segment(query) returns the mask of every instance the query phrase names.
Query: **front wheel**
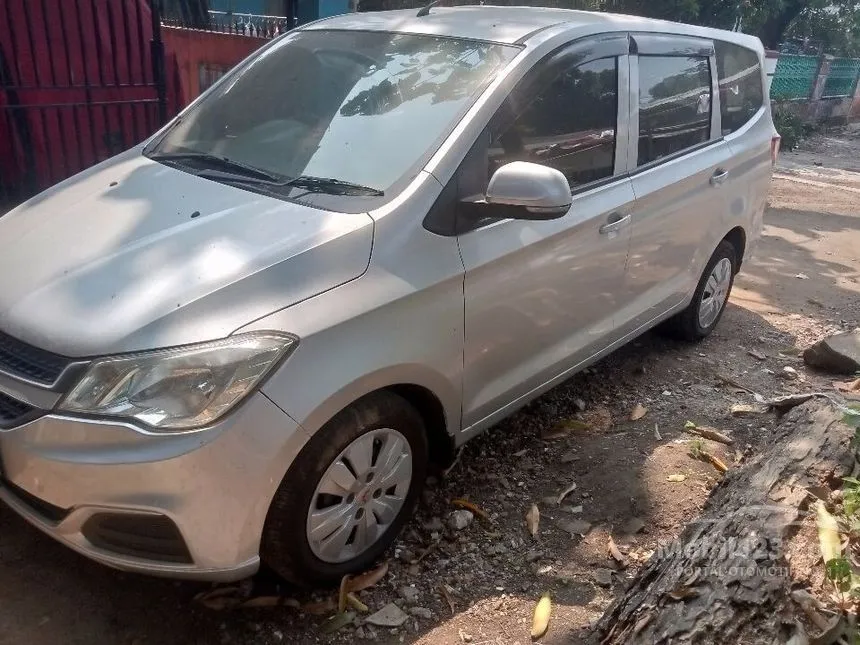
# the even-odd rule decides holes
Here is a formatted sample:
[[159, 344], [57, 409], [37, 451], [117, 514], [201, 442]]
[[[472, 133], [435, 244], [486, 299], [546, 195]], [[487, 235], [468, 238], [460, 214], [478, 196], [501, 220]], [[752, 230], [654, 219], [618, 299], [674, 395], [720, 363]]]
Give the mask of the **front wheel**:
[[311, 439], [293, 463], [275, 495], [265, 524], [261, 550], [264, 561], [281, 576], [297, 584], [318, 584], [337, 583], [344, 575], [369, 568], [394, 540], [413, 511], [426, 475], [428, 452], [426, 435], [422, 419], [404, 399], [390, 392], [378, 392], [362, 399], [339, 413]]
[[720, 243], [706, 266], [698, 284], [690, 305], [680, 313], [666, 321], [661, 328], [667, 335], [684, 340], [697, 341], [709, 335], [717, 325], [725, 309], [733, 285], [734, 277], [737, 271], [737, 253], [734, 246], [724, 239]]

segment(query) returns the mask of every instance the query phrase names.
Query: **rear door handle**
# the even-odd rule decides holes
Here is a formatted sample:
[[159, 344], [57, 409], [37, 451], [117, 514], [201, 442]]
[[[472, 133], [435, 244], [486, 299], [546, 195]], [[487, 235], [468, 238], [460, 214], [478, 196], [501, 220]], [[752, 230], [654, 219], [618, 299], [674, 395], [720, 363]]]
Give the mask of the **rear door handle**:
[[729, 171], [722, 168], [717, 168], [711, 178], [710, 182], [712, 186], [718, 186], [723, 184], [728, 179], [729, 175]]
[[609, 221], [601, 226], [599, 229], [599, 233], [604, 235], [616, 232], [627, 226], [631, 220], [631, 214], [624, 215], [620, 213], [614, 213], [609, 216]]

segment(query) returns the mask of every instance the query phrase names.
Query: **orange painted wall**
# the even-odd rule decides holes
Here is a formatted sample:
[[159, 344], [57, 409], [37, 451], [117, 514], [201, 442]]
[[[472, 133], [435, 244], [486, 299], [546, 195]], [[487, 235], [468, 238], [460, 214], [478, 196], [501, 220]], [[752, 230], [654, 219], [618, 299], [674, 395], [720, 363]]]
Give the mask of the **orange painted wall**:
[[162, 37], [165, 47], [167, 74], [172, 96], [171, 103], [181, 109], [201, 93], [200, 80], [202, 66], [220, 67], [227, 71], [268, 41], [266, 39], [232, 34], [162, 26]]

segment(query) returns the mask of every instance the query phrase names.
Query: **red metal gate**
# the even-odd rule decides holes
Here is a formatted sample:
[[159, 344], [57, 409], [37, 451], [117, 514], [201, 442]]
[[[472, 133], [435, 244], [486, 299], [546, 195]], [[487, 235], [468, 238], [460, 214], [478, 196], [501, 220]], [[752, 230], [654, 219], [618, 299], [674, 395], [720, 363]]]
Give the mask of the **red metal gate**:
[[142, 140], [165, 122], [167, 112], [163, 46], [161, 42], [158, 0], [0, 0], [0, 20], [5, 24], [0, 33], [0, 216], [11, 205]]

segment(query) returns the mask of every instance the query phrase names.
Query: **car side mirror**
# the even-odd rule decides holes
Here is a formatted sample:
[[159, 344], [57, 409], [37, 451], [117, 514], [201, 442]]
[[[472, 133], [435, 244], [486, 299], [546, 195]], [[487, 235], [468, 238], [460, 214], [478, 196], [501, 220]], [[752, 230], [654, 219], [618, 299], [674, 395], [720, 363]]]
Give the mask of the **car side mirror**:
[[497, 169], [490, 179], [486, 195], [486, 204], [490, 207], [500, 207], [505, 212], [504, 217], [528, 220], [547, 220], [561, 217], [567, 213], [572, 203], [571, 189], [565, 176], [559, 170], [546, 166], [529, 162], [515, 161], [504, 165]]

